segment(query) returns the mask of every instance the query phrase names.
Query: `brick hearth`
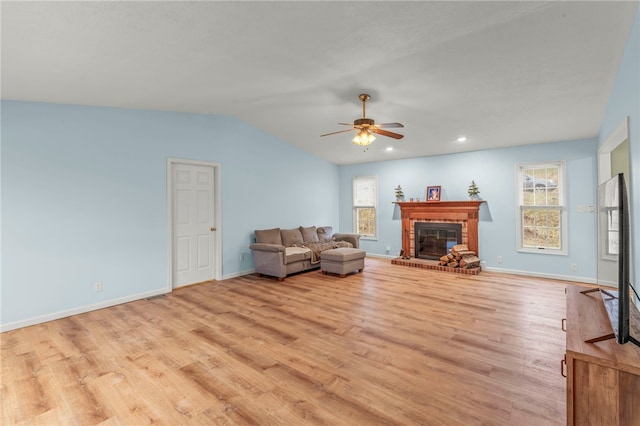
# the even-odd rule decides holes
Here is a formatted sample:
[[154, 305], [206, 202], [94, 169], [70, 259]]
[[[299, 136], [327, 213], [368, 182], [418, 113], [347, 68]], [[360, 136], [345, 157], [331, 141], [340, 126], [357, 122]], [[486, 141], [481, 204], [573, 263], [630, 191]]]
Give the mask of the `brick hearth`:
[[478, 275], [481, 271], [481, 267], [467, 269], [459, 268], [453, 268], [439, 265], [438, 261], [425, 259], [420, 259], [415, 257], [410, 259], [397, 258], [390, 260], [392, 264], [396, 265], [420, 268], [433, 270], [450, 272], [468, 275]]

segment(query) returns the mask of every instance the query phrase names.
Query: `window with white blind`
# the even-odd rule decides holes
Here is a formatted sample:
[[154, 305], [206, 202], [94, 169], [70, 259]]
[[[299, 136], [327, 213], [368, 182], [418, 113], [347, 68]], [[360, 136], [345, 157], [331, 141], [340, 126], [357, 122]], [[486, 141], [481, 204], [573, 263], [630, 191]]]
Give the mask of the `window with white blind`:
[[529, 252], [553, 254], [566, 254], [567, 228], [567, 213], [565, 203], [565, 163], [561, 161], [545, 163], [524, 163], [517, 165], [517, 206], [518, 210], [517, 219], [518, 251]]
[[353, 179], [353, 232], [360, 234], [364, 238], [374, 239], [377, 238], [377, 176], [355, 176]]

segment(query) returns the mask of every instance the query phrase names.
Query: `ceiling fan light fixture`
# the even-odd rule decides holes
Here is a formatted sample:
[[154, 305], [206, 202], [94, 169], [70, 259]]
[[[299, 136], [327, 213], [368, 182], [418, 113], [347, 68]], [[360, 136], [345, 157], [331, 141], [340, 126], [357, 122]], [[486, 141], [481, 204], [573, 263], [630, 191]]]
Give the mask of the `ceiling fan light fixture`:
[[361, 129], [356, 135], [353, 139], [352, 142], [353, 143], [360, 146], [367, 146], [369, 145], [376, 139], [374, 135], [369, 132], [365, 129]]
[[373, 133], [399, 140], [403, 138], [404, 135], [385, 130], [385, 128], [403, 128], [404, 125], [396, 122], [390, 123], [375, 124], [374, 120], [370, 118], [366, 118], [366, 101], [371, 97], [367, 94], [362, 94], [358, 96], [362, 103], [362, 118], [354, 120], [353, 125], [346, 123], [340, 123], [338, 124], [351, 127], [350, 129], [333, 132], [320, 135], [321, 137], [353, 131], [357, 130], [358, 132], [351, 142], [357, 145], [366, 147], [372, 143], [377, 138], [371, 133]]

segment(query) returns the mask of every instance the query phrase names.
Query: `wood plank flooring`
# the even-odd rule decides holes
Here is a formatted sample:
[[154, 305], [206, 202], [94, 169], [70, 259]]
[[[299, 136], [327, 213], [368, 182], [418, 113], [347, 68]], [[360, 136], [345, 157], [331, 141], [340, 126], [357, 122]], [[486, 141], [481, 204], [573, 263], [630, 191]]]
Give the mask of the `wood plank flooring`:
[[476, 277], [393, 265], [388, 260], [367, 258], [364, 273], [340, 277], [321, 274], [319, 270], [288, 277], [284, 282], [251, 275], [184, 288], [163, 297], [129, 303], [1, 334], [1, 423], [37, 425], [142, 425], [147, 424], [246, 425], [565, 425], [565, 380], [559, 372], [565, 349], [565, 335], [560, 326], [565, 310], [564, 282], [484, 272]]

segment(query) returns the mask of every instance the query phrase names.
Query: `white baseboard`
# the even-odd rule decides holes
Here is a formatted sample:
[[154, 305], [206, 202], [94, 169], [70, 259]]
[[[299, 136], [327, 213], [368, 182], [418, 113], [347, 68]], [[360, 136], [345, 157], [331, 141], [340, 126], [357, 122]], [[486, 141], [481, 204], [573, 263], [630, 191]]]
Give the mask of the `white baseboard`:
[[224, 280], [239, 277], [246, 275], [249, 275], [255, 273], [255, 269], [251, 269], [243, 271], [242, 271], [230, 274], [227, 274], [222, 276], [222, 280]]
[[114, 306], [167, 293], [167, 289], [165, 288], [132, 295], [117, 299], [110, 300], [57, 312], [45, 315], [30, 318], [5, 324], [0, 324], [0, 332], [3, 332], [17, 329], [67, 317]]
[[[557, 274], [542, 273], [530, 271], [516, 270], [491, 267], [486, 267], [485, 265], [481, 265], [483, 271], [519, 275], [535, 277], [552, 279], [592, 284], [597, 284], [596, 278], [581, 277], [569, 276]], [[367, 253], [367, 257], [376, 258], [394, 259], [399, 256], [386, 255], [371, 253]]]
[[538, 272], [517, 270], [498, 268], [482, 266], [482, 270], [484, 271], [500, 273], [519, 275], [551, 279], [568, 281], [585, 283], [592, 284], [597, 284], [596, 278], [581, 277], [569, 276], [557, 274], [542, 273]]
[[385, 255], [373, 253], [366, 253], [366, 257], [378, 258], [393, 259], [398, 257], [399, 256], [393, 255]]

